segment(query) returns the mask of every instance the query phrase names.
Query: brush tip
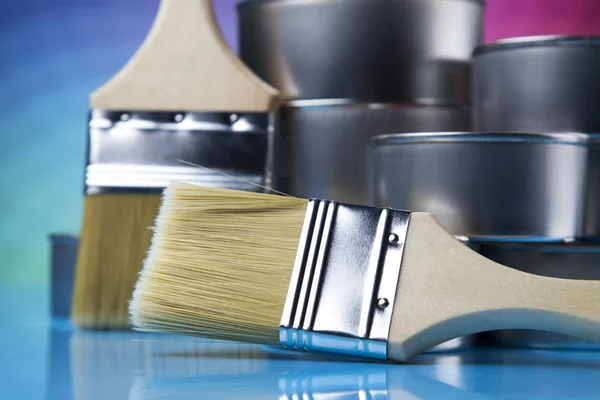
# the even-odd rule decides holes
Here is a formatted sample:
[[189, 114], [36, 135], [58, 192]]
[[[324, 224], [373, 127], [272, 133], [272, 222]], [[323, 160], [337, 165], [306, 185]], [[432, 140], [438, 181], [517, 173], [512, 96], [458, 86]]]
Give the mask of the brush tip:
[[308, 201], [303, 199], [176, 183], [170, 185], [164, 193], [163, 202], [156, 220], [151, 246], [138, 280], [129, 308], [133, 325], [142, 330], [178, 333], [230, 340], [270, 344], [277, 344], [279, 326]]

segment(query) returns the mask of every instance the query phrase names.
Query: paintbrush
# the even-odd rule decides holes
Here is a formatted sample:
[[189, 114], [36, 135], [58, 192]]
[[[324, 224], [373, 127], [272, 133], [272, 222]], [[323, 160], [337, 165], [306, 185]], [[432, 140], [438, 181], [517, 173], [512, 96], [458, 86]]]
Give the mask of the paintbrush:
[[[146, 39], [134, 56], [111, 80], [90, 95], [90, 103], [92, 108], [89, 127], [89, 143], [83, 223], [72, 306], [72, 318], [76, 325], [85, 328], [125, 328], [130, 326], [127, 307], [136, 279], [150, 242], [150, 229], [160, 205], [160, 193], [170, 181], [185, 181], [204, 185], [256, 190], [255, 184], [270, 186], [270, 162], [267, 149], [272, 141], [275, 111], [278, 101], [277, 91], [260, 81], [228, 48], [217, 27], [210, 0], [162, 0], [156, 19]], [[202, 165], [213, 169], [202, 169], [183, 164], [180, 160]]]
[[281, 346], [295, 349], [324, 351], [378, 359], [405, 362], [427, 349], [457, 337], [495, 329], [533, 329], [551, 331], [598, 341], [600, 337], [600, 282], [559, 279], [529, 274], [497, 264], [469, 249], [445, 230], [431, 214], [351, 205], [325, 200], [311, 200], [174, 183], [167, 188], [157, 220], [150, 250], [136, 287], [130, 309], [134, 326], [142, 330], [168, 332]]

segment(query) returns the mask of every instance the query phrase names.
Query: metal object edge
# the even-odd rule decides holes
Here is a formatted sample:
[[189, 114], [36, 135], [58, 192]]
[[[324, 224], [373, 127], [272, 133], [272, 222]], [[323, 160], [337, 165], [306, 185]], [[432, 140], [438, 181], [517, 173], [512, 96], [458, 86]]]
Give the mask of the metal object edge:
[[[238, 3], [236, 7], [238, 10], [244, 8], [249, 7], [253, 7], [262, 5], [266, 3], [274, 3], [291, 2], [288, 0], [245, 0]], [[486, 4], [486, 0], [457, 0], [462, 1], [469, 3], [475, 3], [483, 6]], [[457, 1], [455, 0], [442, 0], [445, 1]], [[295, 0], [298, 1], [306, 1], [304, 0]]]
[[[312, 199], [308, 205], [280, 324], [279, 337], [281, 346], [303, 351], [320, 351], [385, 360], [387, 356], [387, 342], [410, 216], [410, 212], [391, 209], [349, 205], [342, 203]], [[334, 279], [341, 274], [351, 276], [358, 289], [354, 292], [339, 290], [342, 283]]]
[[503, 39], [483, 44], [476, 47], [473, 52], [473, 56], [477, 56], [483, 54], [500, 51], [526, 48], [531, 47], [571, 46], [600, 46], [600, 35], [540, 35], [538, 36], [527, 36]]
[[584, 146], [589, 144], [591, 140], [590, 136], [586, 134], [577, 132], [545, 133], [505, 132], [422, 132], [418, 133], [409, 133], [387, 134], [375, 136], [372, 140], [373, 145], [398, 144], [406, 144], [436, 142], [496, 142], [551, 143], [580, 145]]
[[[269, 188], [273, 179], [273, 139], [278, 118], [272, 113], [246, 112], [124, 111], [92, 109], [89, 116], [86, 168], [84, 185], [86, 194], [97, 194], [130, 192], [159, 193], [172, 181], [181, 181], [200, 185], [250, 191], [262, 191], [264, 186]], [[232, 160], [226, 161], [216, 161], [214, 150], [220, 150]], [[245, 155], [254, 157], [251, 163], [243, 162]], [[200, 169], [196, 164], [206, 167]]]
[[296, 99], [285, 102], [282, 106], [288, 108], [318, 108], [341, 107], [359, 107], [371, 109], [409, 108], [429, 107], [453, 109], [459, 109], [470, 110], [471, 106], [467, 104], [458, 103], [454, 101], [449, 101], [430, 99], [420, 99], [409, 102], [379, 102], [367, 101], [357, 98], [325, 98], [323, 99]]

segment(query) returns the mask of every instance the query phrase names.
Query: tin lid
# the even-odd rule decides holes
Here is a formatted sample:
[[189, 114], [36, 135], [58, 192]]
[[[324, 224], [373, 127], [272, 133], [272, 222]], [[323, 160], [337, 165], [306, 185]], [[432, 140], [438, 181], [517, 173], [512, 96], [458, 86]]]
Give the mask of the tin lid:
[[596, 145], [600, 144], [600, 133], [586, 133], [590, 142], [595, 145]]
[[546, 242], [542, 241], [522, 242], [482, 242], [479, 244], [490, 250], [499, 250], [505, 252], [531, 252], [554, 253], [600, 253], [600, 243], [594, 242], [575, 240], [566, 240], [562, 242]]
[[430, 143], [449, 142], [467, 142], [524, 143], [548, 143], [580, 145], [585, 146], [590, 142], [589, 136], [581, 133], [535, 133], [513, 132], [495, 132], [491, 133], [473, 132], [425, 132], [421, 133], [412, 133], [390, 134], [380, 135], [373, 138], [373, 143], [377, 146], [381, 145], [400, 144]]
[[480, 45], [474, 50], [473, 55], [475, 56], [491, 52], [532, 47], [581, 46], [596, 47], [600, 46], [600, 36], [577, 36], [555, 35], [549, 35], [545, 36], [532, 36], [509, 38], [496, 41]]
[[48, 239], [53, 245], [56, 244], [77, 244], [79, 241], [80, 237], [78, 233], [51, 233], [48, 235]]

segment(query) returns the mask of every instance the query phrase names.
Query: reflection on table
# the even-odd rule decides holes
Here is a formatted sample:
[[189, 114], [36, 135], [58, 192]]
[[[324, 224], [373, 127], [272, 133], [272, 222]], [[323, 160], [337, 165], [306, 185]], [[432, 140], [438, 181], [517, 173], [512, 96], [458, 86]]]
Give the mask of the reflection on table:
[[316, 399], [338, 400], [345, 399], [485, 399], [526, 398], [552, 399], [565, 397], [596, 398], [600, 390], [600, 355], [596, 352], [579, 352], [485, 348], [424, 354], [407, 366], [357, 360], [341, 356], [301, 353], [270, 347], [175, 336], [129, 332], [87, 332], [53, 329], [52, 333], [47, 399], [63, 398], [86, 399], [127, 398], [131, 400], [180, 399], [271, 399], [275, 400]]

